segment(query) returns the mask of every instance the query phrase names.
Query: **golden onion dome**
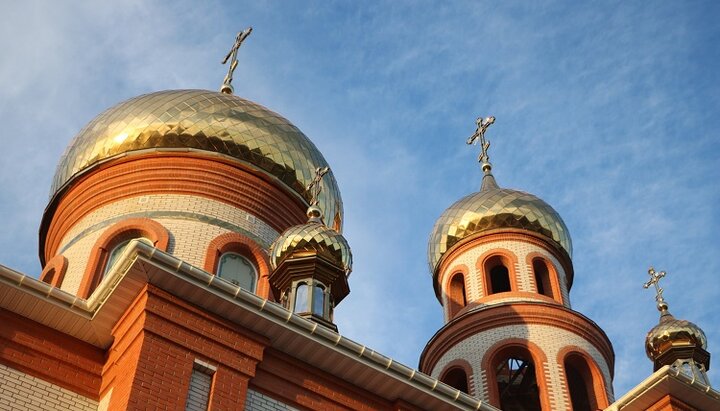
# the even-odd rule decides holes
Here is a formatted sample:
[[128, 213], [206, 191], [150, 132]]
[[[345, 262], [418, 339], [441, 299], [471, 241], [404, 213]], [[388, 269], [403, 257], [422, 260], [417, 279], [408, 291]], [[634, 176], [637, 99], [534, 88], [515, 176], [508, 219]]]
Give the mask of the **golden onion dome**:
[[526, 230], [540, 234], [553, 241], [560, 248], [572, 256], [572, 244], [568, 229], [559, 214], [549, 205], [541, 199], [531, 194], [516, 190], [500, 188], [488, 168], [480, 191], [469, 195], [461, 199], [444, 211], [435, 224], [430, 237], [428, 247], [428, 259], [430, 271], [434, 274], [444, 254], [456, 244], [471, 236], [492, 230], [510, 228]]
[[[76, 178], [93, 167], [121, 156], [178, 150], [216, 155], [250, 167], [278, 180], [309, 202], [310, 197], [305, 188], [314, 177], [316, 168], [325, 167], [327, 163], [318, 149], [301, 131], [286, 119], [260, 105], [233, 95], [203, 90], [169, 90], [142, 95], [123, 102], [101, 113], [79, 132], [63, 154], [52, 184], [51, 196], [55, 196]], [[319, 203], [325, 212], [324, 218], [340, 230], [342, 222], [342, 201], [336, 181], [331, 173], [325, 181]]]
[[693, 323], [688, 321], [675, 319], [667, 310], [663, 310], [659, 323], [649, 331], [646, 340], [646, 353], [649, 358], [654, 361], [669, 349], [675, 347], [697, 347], [707, 350], [707, 339], [702, 329]]
[[352, 256], [350, 248], [345, 238], [339, 233], [323, 224], [320, 215], [319, 207], [311, 206], [307, 213], [310, 219], [307, 223], [291, 227], [282, 233], [270, 248], [270, 264], [274, 271], [287, 257], [301, 255], [305, 253], [314, 253], [325, 257], [345, 271], [346, 275], [350, 274], [352, 267]]

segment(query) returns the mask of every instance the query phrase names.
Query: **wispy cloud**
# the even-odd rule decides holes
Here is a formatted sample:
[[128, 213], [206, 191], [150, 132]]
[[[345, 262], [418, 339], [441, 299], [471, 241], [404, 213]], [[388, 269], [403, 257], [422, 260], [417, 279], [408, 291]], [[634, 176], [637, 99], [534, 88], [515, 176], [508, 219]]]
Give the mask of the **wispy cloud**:
[[713, 327], [720, 294], [714, 277], [720, 269], [720, 223], [715, 205], [720, 202], [718, 155], [720, 92], [717, 5], [710, 3], [683, 6], [621, 2], [579, 6], [566, 1], [537, 4], [523, 2], [426, 4], [413, 2], [308, 4], [257, 2], [240, 4], [126, 1], [111, 4], [31, 2], [5, 4], [0, 19], [0, 113], [5, 161], [0, 162], [0, 209], [9, 233], [0, 237], [0, 263], [37, 274], [37, 230], [55, 165], [68, 140], [88, 121], [105, 108], [134, 95], [167, 88], [217, 88], [226, 69], [218, 63], [236, 32], [250, 24], [256, 29], [243, 48], [235, 82], [237, 93], [278, 111], [299, 126], [324, 153], [340, 183], [346, 206], [346, 235], [357, 257], [349, 297], [338, 307], [336, 319], [345, 335], [413, 366], [421, 350], [442, 321], [425, 261], [426, 240], [434, 221], [447, 206], [480, 186], [475, 150], [463, 146], [477, 115], [495, 114], [499, 118], [491, 133], [491, 157], [500, 184], [537, 194], [559, 210], [574, 236], [576, 281], [572, 293], [574, 307], [599, 323], [613, 340], [617, 357], [615, 393], [623, 394], [652, 370], [642, 351], [645, 332], [657, 322], [651, 293], [640, 289], [648, 263], [670, 271], [665, 292], [675, 315], [697, 322], [708, 332], [710, 352], [720, 349], [720, 331]]

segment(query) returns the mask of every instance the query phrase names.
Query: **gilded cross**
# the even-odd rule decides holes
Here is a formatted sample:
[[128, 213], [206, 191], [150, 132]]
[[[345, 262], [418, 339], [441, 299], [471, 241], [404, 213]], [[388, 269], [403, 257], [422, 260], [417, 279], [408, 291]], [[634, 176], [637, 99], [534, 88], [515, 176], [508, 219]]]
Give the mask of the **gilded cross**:
[[230, 65], [227, 73], [224, 79], [223, 84], [220, 89], [220, 92], [226, 94], [233, 94], [233, 88], [231, 84], [233, 78], [233, 74], [237, 66], [237, 53], [244, 40], [247, 38], [252, 31], [252, 27], [249, 27], [245, 30], [238, 33], [235, 39], [235, 42], [221, 64], [226, 64], [230, 59]]
[[667, 304], [663, 297], [663, 289], [659, 286], [659, 282], [662, 278], [666, 276], [666, 271], [656, 271], [653, 267], [649, 267], [648, 274], [651, 278], [642, 286], [646, 289], [653, 285], [655, 286], [656, 292], [656, 300], [659, 311], [667, 310]]
[[306, 187], [306, 191], [310, 193], [311, 197], [310, 206], [317, 206], [319, 202], [318, 198], [322, 188], [320, 185], [324, 175], [329, 171], [329, 167], [318, 167], [314, 178]]
[[489, 162], [489, 158], [488, 151], [491, 143], [485, 139], [485, 133], [491, 124], [492, 125], [495, 121], [495, 116], [490, 116], [484, 119], [481, 117], [477, 118], [476, 123], [477, 127], [473, 135], [467, 139], [467, 145], [474, 145], [479, 140], [481, 148], [481, 153], [478, 158], [479, 161], [482, 165], [483, 170], [490, 170], [491, 166]]

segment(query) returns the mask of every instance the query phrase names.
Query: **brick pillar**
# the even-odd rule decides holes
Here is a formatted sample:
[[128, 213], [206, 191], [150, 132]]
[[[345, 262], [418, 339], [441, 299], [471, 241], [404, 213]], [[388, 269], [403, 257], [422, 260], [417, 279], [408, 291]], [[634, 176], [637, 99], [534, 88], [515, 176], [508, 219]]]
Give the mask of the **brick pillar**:
[[108, 353], [108, 357], [103, 373], [102, 396], [112, 390], [108, 409], [117, 410], [142, 408], [163, 409], [184, 409], [194, 362], [198, 359], [215, 367], [210, 395], [210, 409], [232, 409], [245, 401], [249, 379], [254, 376], [257, 363], [262, 360], [263, 351], [266, 344], [261, 337], [253, 336], [231, 323], [195, 307], [149, 284], [139, 295], [113, 330], [115, 341]]

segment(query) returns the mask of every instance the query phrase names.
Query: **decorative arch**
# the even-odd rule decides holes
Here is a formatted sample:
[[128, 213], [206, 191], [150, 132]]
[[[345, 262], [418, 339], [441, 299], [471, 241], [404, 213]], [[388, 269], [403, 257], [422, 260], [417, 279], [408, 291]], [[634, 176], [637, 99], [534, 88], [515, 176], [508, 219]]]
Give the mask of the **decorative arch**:
[[563, 304], [563, 294], [560, 283], [558, 271], [554, 264], [543, 254], [536, 252], [531, 252], [526, 257], [526, 263], [533, 274], [533, 279], [538, 293], [551, 299], [560, 304]]
[[596, 362], [588, 353], [579, 347], [575, 346], [567, 346], [560, 350], [557, 356], [557, 361], [564, 372], [564, 386], [567, 397], [571, 404], [573, 411], [581, 411], [603, 409], [609, 406], [608, 397], [604, 376]]
[[444, 383], [468, 394], [474, 397], [475, 391], [473, 381], [474, 372], [470, 363], [463, 359], [454, 359], [448, 363], [440, 374], [439, 380]]
[[100, 237], [93, 246], [84, 276], [78, 291], [78, 296], [82, 298], [88, 298], [101, 282], [110, 253], [116, 246], [126, 241], [136, 238], [146, 238], [152, 242], [153, 246], [163, 251], [167, 251], [170, 237], [168, 230], [159, 223], [148, 218], [128, 218], [117, 223], [108, 228]]
[[63, 281], [67, 269], [68, 263], [67, 258], [60, 254], [58, 254], [48, 261], [41, 273], [40, 280], [47, 283], [53, 287], [60, 287]]
[[544, 371], [547, 358], [545, 354], [538, 346], [531, 342], [523, 339], [515, 338], [501, 340], [488, 349], [482, 360], [482, 369], [486, 371], [489, 398], [492, 405], [502, 408], [501, 395], [499, 388], [498, 379], [496, 374], [499, 367], [510, 358], [524, 358], [528, 359], [532, 362], [535, 380], [537, 385], [538, 397], [539, 406], [541, 410], [550, 410], [550, 392]]
[[516, 255], [508, 250], [498, 249], [494, 249], [486, 252], [477, 260], [477, 270], [482, 273], [482, 288], [484, 297], [503, 292], [518, 292], [518, 285], [517, 274], [515, 268], [517, 264], [518, 260]]
[[461, 310], [467, 306], [469, 302], [468, 295], [468, 271], [467, 266], [461, 264], [453, 268], [445, 279], [443, 289], [444, 289], [447, 303], [445, 307], [447, 318], [449, 320], [456, 316]]
[[222, 255], [229, 252], [237, 253], [246, 258], [257, 267], [258, 277], [255, 293], [262, 298], [271, 298], [269, 281], [270, 269], [269, 261], [268, 257], [262, 248], [253, 240], [249, 237], [235, 232], [228, 232], [213, 239], [210, 243], [206, 252], [204, 270], [214, 275], [217, 271], [219, 262]]

